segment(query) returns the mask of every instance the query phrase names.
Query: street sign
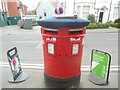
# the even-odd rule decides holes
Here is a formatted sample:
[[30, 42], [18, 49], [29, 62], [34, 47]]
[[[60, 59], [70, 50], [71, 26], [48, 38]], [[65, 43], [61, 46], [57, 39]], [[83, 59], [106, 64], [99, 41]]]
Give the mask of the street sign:
[[17, 50], [15, 46], [14, 48], [13, 48], [7, 52], [7, 55], [10, 66], [13, 76], [14, 81], [17, 79], [22, 72], [21, 65], [20, 64], [20, 60], [17, 54]]
[[28, 74], [27, 73], [23, 73], [22, 70], [20, 63], [20, 60], [17, 53], [17, 48], [15, 47], [11, 49], [7, 52], [7, 56], [9, 63], [12, 73], [13, 76], [9, 78], [11, 79], [7, 80], [10, 82], [20, 82], [26, 80], [28, 78]]
[[96, 50], [92, 50], [91, 63], [91, 68], [89, 76], [89, 80], [94, 83], [97, 84], [104, 84], [104, 85], [108, 84], [108, 80], [110, 68], [111, 56], [107, 53], [102, 51]]

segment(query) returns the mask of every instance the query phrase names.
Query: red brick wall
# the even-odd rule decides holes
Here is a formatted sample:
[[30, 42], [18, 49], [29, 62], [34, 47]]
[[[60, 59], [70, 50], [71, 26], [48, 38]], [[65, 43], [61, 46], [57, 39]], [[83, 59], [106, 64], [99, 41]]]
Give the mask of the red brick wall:
[[24, 14], [27, 15], [28, 14], [27, 10], [27, 6], [24, 6], [24, 7], [23, 11], [24, 9]]
[[[8, 13], [8, 17], [14, 17], [19, 16], [18, 11], [20, 13], [21, 12], [25, 13], [23, 14], [26, 15], [28, 14], [27, 10], [27, 6], [23, 5], [23, 7], [18, 9], [17, 7], [21, 4], [23, 4], [19, 1], [17, 0], [2, 0], [3, 5], [4, 3], [3, 11], [9, 12]], [[8, 7], [5, 7], [6, 6]]]
[[7, 16], [11, 17], [15, 17], [18, 16], [17, 2], [8, 2], [8, 9], [9, 15]]

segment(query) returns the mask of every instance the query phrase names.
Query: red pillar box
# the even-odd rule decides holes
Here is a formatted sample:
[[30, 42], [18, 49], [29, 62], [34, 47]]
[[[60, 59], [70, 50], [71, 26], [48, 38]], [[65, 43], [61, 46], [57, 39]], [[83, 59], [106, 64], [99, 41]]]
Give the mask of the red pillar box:
[[39, 21], [38, 22], [39, 25], [42, 26], [41, 30], [42, 36], [44, 43], [43, 42], [44, 56], [44, 74], [46, 83], [50, 85], [56, 85], [62, 87], [66, 86], [68, 87], [74, 84], [76, 85], [80, 80], [81, 68], [82, 52], [83, 48], [83, 44], [82, 44], [86, 29], [85, 26], [87, 26], [89, 24], [89, 20], [79, 19], [73, 16], [74, 17], [55, 17]]

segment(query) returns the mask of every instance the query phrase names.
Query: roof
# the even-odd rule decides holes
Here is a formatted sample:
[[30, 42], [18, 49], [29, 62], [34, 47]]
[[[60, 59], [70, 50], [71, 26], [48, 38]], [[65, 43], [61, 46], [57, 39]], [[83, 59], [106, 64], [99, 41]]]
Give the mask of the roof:
[[95, 9], [107, 10], [109, 9], [105, 6], [101, 6], [103, 7], [98, 7]]
[[109, 9], [105, 6], [102, 6], [101, 9], [103, 8], [104, 9]]

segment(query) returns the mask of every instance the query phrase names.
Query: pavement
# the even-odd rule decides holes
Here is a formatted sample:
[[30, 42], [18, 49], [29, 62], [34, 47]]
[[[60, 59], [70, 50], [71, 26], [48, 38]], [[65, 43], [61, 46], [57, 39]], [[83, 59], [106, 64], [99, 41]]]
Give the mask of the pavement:
[[[23, 71], [28, 73], [29, 75], [29, 76], [28, 80], [25, 81], [21, 83], [8, 83], [8, 80], [11, 75], [10, 69], [8, 68], [3, 68], [2, 71], [2, 88], [49, 88], [46, 84], [45, 86], [44, 75], [43, 69], [23, 69]], [[80, 84], [79, 88], [118, 88], [118, 82], [117, 84], [118, 80], [118, 72], [111, 72], [110, 75], [109, 80], [109, 84], [106, 86], [102, 85], [104, 86], [96, 85], [90, 82], [88, 78], [89, 74], [89, 72], [82, 71], [81, 73], [81, 77]]]
[[[14, 26], [0, 27], [0, 35], [0, 39], [2, 44], [0, 46], [0, 51], [3, 51], [1, 52], [0, 53], [0, 60], [3, 60], [1, 61], [0, 62], [0, 74], [1, 80], [0, 80], [2, 84], [0, 87], [5, 88], [47, 88], [49, 87], [45, 85], [44, 77], [43, 72], [44, 74], [44, 69], [42, 47], [42, 40], [39, 28], [41, 27], [37, 26], [36, 26], [32, 29], [34, 30], [29, 30], [19, 29], [15, 24]], [[80, 87], [78, 88], [118, 88], [118, 67], [119, 69], [118, 62], [118, 33], [119, 29], [114, 28], [110, 28], [108, 29], [88, 29], [84, 40], [83, 60], [81, 70], [81, 74]], [[91, 51], [92, 49], [96, 49], [103, 50], [110, 53], [112, 56], [111, 70], [109, 80], [109, 84], [105, 86], [102, 86], [96, 85], [90, 82], [88, 78], [89, 74], [90, 66], [90, 59]], [[20, 57], [22, 63], [21, 64], [24, 72], [26, 72], [30, 75], [28, 79], [25, 82], [13, 84], [14, 83], [8, 83], [8, 79], [11, 74], [7, 60], [6, 55], [5, 55], [7, 51], [8, 50], [15, 45], [18, 49]]]
[[108, 27], [110, 28], [100, 29], [87, 29], [87, 33], [118, 33], [119, 30], [120, 32], [120, 29], [112, 27]]

